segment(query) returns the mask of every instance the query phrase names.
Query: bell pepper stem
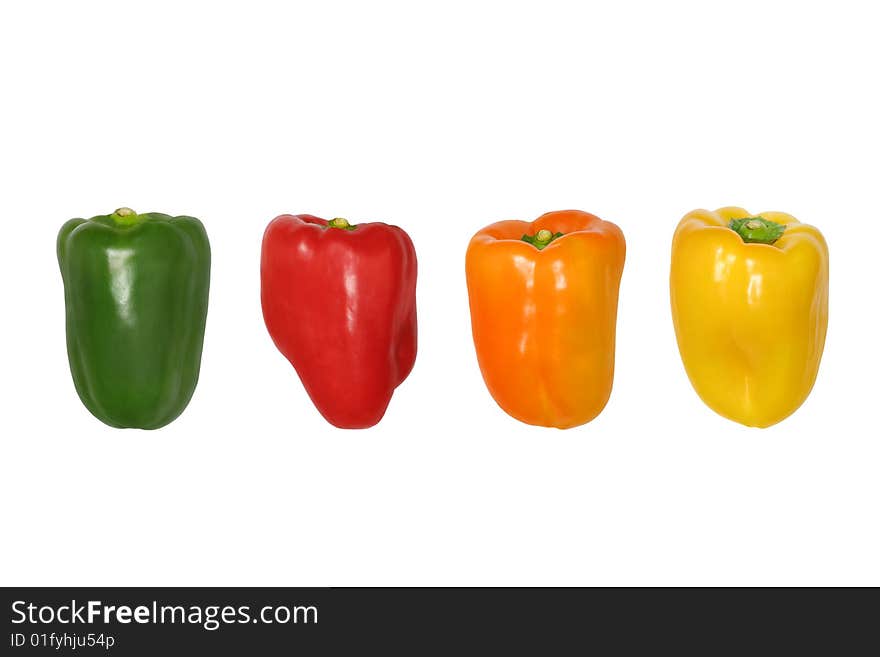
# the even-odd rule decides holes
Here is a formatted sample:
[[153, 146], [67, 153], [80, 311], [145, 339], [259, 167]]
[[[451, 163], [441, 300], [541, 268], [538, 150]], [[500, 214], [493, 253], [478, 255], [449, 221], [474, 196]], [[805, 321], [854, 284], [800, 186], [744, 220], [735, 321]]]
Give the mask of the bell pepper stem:
[[555, 240], [564, 235], [562, 232], [553, 233], [552, 231], [545, 229], [538, 230], [534, 235], [523, 234], [521, 240], [534, 246], [539, 250], [541, 250]]
[[728, 227], [739, 235], [744, 242], [772, 245], [781, 237], [785, 230], [785, 225], [756, 216], [737, 219], [733, 219], [729, 222]]
[[356, 225], [352, 225], [344, 218], [337, 217], [327, 222], [328, 227], [333, 228], [344, 229], [342, 230], [352, 231], [356, 229]]
[[110, 216], [114, 223], [120, 226], [130, 226], [138, 222], [139, 216], [137, 212], [130, 208], [126, 207], [122, 207], [115, 210]]

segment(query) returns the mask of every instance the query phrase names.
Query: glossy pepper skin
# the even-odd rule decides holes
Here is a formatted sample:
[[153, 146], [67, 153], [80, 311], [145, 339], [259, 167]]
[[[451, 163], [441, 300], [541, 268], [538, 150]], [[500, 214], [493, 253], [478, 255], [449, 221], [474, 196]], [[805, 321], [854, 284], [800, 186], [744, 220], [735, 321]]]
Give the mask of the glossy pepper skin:
[[109, 215], [66, 221], [57, 238], [57, 253], [65, 289], [67, 345], [72, 378], [81, 400], [93, 415], [111, 427], [157, 429], [173, 421], [187, 406], [198, 382], [208, 303], [211, 253], [208, 238], [201, 222], [194, 217], [173, 217], [158, 213], [139, 214], [124, 207]]
[[466, 272], [474, 343], [483, 378], [493, 398], [505, 412], [525, 423], [547, 427], [568, 428], [587, 423], [599, 414], [609, 399], [613, 380], [618, 292], [625, 259], [625, 240], [620, 228], [586, 212], [571, 210], [546, 213], [533, 222], [501, 221], [482, 229], [471, 239], [466, 256]]
[[408, 376], [414, 364], [417, 347], [416, 292], [417, 263], [415, 249], [407, 233], [398, 227], [376, 222], [351, 225], [344, 219], [325, 220], [309, 215], [281, 215], [271, 222], [264, 233], [261, 264], [261, 292], [264, 320], [275, 345], [294, 367], [315, 406], [326, 420], [339, 428], [367, 428], [381, 421], [396, 387]]
[[828, 248], [820, 231], [780, 212], [763, 212], [756, 216], [739, 207], [725, 207], [716, 211], [694, 210], [681, 220], [673, 238], [670, 283], [672, 315], [680, 353], [690, 381], [701, 399], [718, 414], [747, 426], [768, 427], [791, 415], [807, 398], [816, 379], [827, 331], [829, 270]]

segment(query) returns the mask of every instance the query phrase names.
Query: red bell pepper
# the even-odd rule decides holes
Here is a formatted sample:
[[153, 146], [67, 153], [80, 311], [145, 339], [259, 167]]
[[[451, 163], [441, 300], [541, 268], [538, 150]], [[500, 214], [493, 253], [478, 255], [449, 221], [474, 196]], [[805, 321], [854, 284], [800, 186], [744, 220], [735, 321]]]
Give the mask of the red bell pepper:
[[351, 225], [344, 219], [325, 220], [309, 215], [280, 215], [268, 225], [263, 238], [261, 264], [261, 292], [264, 320], [275, 345], [294, 367], [315, 406], [328, 422], [340, 428], [366, 428], [374, 425], [382, 419], [395, 388], [408, 376], [414, 364], [417, 344], [416, 296], [417, 261], [414, 247], [405, 230], [379, 222]]

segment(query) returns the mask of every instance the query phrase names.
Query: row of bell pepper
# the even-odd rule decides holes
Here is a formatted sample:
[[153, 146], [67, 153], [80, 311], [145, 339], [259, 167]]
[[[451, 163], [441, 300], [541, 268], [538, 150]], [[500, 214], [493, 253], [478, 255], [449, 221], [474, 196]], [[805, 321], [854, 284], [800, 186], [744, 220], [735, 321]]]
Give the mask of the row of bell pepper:
[[[729, 206], [716, 211], [697, 210], [683, 217], [673, 237], [670, 279], [672, 316], [681, 357], [693, 387], [710, 409], [747, 426], [766, 427], [781, 421], [803, 404], [815, 381], [824, 345], [828, 316], [828, 250], [820, 231], [780, 212], [754, 214]], [[548, 213], [531, 222], [501, 221], [476, 232], [467, 249], [466, 270], [473, 338], [480, 369], [489, 392], [501, 408], [516, 419], [532, 425], [565, 428], [586, 424], [600, 413], [609, 399], [613, 382], [618, 294], [625, 258], [625, 238], [619, 227], [588, 213], [574, 210]], [[210, 245], [199, 219], [120, 209], [109, 215], [67, 221], [58, 235], [57, 250], [65, 291], [68, 355], [74, 384], [84, 405], [99, 419], [114, 427], [156, 429], [173, 421], [188, 405], [198, 380], [209, 295]], [[310, 215], [281, 215], [264, 232], [261, 262], [261, 299], [266, 328], [280, 352], [290, 361], [319, 412], [331, 423], [341, 428], [366, 428], [381, 421], [394, 391], [413, 369], [417, 347], [416, 294], [417, 261], [413, 243], [402, 228], [377, 222], [353, 225], [343, 219], [324, 220]]]

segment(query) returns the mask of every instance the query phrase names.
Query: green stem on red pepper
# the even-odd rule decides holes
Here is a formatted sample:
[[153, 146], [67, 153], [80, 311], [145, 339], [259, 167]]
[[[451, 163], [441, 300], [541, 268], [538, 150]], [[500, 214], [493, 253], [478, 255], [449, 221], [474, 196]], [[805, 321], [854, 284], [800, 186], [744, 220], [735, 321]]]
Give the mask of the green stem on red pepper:
[[327, 226], [331, 228], [336, 228], [351, 231], [355, 230], [358, 227], [355, 225], [351, 225], [346, 219], [342, 218], [335, 218], [328, 221]]

